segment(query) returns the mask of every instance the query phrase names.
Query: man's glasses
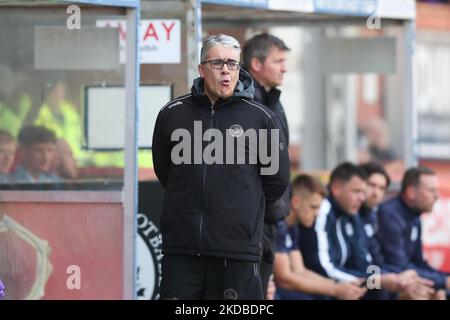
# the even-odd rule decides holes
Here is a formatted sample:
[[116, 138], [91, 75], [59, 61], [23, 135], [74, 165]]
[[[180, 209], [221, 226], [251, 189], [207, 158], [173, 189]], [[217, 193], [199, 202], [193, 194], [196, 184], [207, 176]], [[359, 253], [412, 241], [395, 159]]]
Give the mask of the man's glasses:
[[201, 64], [210, 63], [211, 68], [216, 69], [222, 69], [224, 65], [225, 64], [226, 64], [229, 70], [238, 70], [240, 66], [240, 64], [238, 61], [232, 60], [225, 61], [220, 59], [214, 59], [212, 60], [207, 60], [202, 62]]

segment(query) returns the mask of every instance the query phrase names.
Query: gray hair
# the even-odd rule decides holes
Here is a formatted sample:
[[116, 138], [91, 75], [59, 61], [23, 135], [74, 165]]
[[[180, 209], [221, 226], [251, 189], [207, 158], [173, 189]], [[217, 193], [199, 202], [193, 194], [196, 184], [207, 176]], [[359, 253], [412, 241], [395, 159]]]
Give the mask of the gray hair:
[[201, 50], [200, 62], [204, 62], [207, 58], [207, 54], [209, 49], [214, 46], [219, 45], [223, 46], [224, 47], [230, 47], [235, 48], [239, 55], [240, 55], [241, 50], [240, 43], [234, 38], [230, 36], [222, 34], [218, 34], [220, 35], [213, 35], [209, 37], [204, 41], [203, 46]]

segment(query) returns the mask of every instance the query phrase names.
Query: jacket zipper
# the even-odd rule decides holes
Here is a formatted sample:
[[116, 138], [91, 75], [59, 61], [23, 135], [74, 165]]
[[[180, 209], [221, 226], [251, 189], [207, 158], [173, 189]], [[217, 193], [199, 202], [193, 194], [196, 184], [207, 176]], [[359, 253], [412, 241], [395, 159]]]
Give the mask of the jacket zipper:
[[[202, 189], [202, 201], [203, 209], [206, 209], [205, 197], [204, 195], [205, 191], [206, 173], [206, 169], [207, 165], [205, 163], [203, 166]], [[204, 214], [203, 213], [200, 219], [199, 232], [199, 242], [198, 251], [197, 255], [200, 256], [201, 255], [200, 251], [201, 243], [201, 238], [203, 223], [203, 218]], [[214, 105], [211, 105], [211, 111], [210, 116], [211, 122], [210, 129], [214, 128], [213, 127], [213, 117], [215, 112], [214, 109]]]

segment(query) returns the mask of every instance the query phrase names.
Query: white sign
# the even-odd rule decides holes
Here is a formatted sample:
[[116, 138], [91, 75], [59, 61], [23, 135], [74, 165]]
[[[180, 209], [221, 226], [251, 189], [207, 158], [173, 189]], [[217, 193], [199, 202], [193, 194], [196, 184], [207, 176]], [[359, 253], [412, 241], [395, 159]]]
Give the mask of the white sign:
[[[140, 60], [141, 64], [160, 64], [158, 63], [175, 64], [181, 62], [181, 33], [180, 20], [170, 19], [154, 19], [152, 20], [141, 20], [139, 31], [139, 46]], [[125, 63], [126, 59], [126, 20], [99, 20], [95, 23], [97, 27], [104, 27], [117, 28], [119, 32], [120, 56], [120, 63]]]
[[285, 10], [289, 11], [308, 12], [313, 12], [314, 10], [314, 5], [313, 0], [269, 0], [268, 4], [270, 9], [273, 10]]
[[[88, 149], [123, 149], [125, 140], [124, 134], [125, 130], [125, 91], [123, 87], [88, 87], [86, 90], [86, 122], [87, 134], [86, 140]], [[139, 90], [140, 96], [140, 109], [138, 139], [138, 144], [140, 148], [150, 148], [152, 143], [152, 138], [158, 110], [172, 99], [172, 93], [171, 86], [167, 85], [150, 85], [148, 86], [142, 85]]]

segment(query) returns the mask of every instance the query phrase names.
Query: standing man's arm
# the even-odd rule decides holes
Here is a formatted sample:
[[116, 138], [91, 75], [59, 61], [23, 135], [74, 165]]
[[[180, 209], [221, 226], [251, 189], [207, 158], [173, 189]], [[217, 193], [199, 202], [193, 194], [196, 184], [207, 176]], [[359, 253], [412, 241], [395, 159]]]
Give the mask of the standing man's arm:
[[[267, 133], [266, 150], [266, 156], [269, 155], [270, 160], [267, 164], [267, 157], [265, 160], [266, 163], [261, 163], [260, 170], [266, 202], [267, 205], [271, 205], [283, 195], [289, 183], [290, 168], [287, 144], [286, 145], [278, 118], [272, 113], [272, 117], [268, 119], [266, 127], [268, 131]], [[261, 150], [261, 144], [259, 147], [260, 157], [265, 155]]]
[[157, 176], [162, 185], [166, 188], [166, 185], [170, 169], [171, 160], [170, 159], [170, 152], [168, 142], [169, 137], [166, 134], [164, 129], [166, 120], [166, 114], [163, 109], [159, 113], [156, 122], [153, 135], [152, 146], [152, 153], [154, 169]]
[[285, 218], [289, 214], [290, 206], [290, 187], [288, 186], [285, 191], [280, 198], [266, 208], [265, 213], [265, 221], [271, 223], [276, 223], [281, 220]]

